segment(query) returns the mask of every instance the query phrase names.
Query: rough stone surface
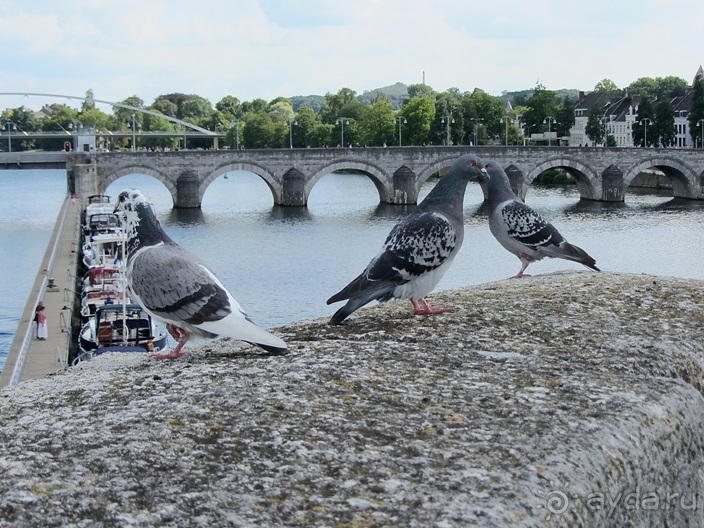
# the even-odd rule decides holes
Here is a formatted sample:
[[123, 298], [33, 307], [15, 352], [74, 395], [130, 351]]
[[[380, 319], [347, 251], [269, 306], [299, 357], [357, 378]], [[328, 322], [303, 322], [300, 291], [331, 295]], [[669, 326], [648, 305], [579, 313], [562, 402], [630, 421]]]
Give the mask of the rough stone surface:
[[409, 316], [410, 303], [396, 302], [359, 310], [343, 326], [329, 327], [324, 320], [305, 321], [276, 329], [290, 343], [290, 355], [268, 358], [254, 348], [231, 340], [202, 341], [186, 359], [160, 363], [138, 354], [112, 354], [74, 368], [0, 392], [0, 526], [242, 526], [415, 526], [704, 526], [704, 374], [704, 282], [661, 277], [587, 272], [549, 275], [493, 283], [432, 295], [431, 303], [455, 306], [455, 313], [427, 318]]

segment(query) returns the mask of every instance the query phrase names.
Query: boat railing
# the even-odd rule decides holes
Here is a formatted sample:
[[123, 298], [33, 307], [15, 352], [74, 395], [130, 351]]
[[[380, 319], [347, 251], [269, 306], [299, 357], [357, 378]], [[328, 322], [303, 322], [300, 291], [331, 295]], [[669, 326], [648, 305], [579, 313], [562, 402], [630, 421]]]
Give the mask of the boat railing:
[[[8, 385], [13, 386], [19, 383], [29, 351], [32, 340], [32, 335], [33, 325], [28, 323], [25, 333]], [[51, 277], [53, 267], [58, 251], [60, 236], [55, 236], [54, 243], [51, 252], [48, 265], [46, 269], [46, 274], [39, 289], [34, 304], [35, 307], [42, 298], [47, 288], [49, 277]], [[59, 227], [56, 233], [61, 233], [68, 213], [70, 200], [66, 198], [64, 204]]]

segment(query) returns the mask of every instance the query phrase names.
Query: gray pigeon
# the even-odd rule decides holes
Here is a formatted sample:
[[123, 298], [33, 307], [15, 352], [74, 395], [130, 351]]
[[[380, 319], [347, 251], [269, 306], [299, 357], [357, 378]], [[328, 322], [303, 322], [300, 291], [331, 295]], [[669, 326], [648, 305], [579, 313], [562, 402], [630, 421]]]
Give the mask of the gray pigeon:
[[393, 298], [411, 300], [415, 315], [429, 315], [452, 311], [448, 308], [431, 308], [424, 299], [435, 287], [449, 268], [461, 246], [464, 238], [463, 201], [467, 184], [470, 179], [477, 179], [482, 171], [482, 163], [476, 156], [464, 155], [456, 160], [446, 175], [442, 177], [431, 191], [415, 210], [393, 228], [386, 240], [381, 251], [367, 266], [363, 272], [342, 290], [328, 299], [327, 304], [348, 300], [332, 317], [329, 324], [339, 324], [354, 311], [374, 300], [387, 301]]
[[518, 198], [511, 188], [508, 177], [502, 167], [496, 161], [490, 161], [485, 164], [486, 172], [478, 179], [487, 183], [488, 193], [489, 227], [498, 242], [521, 260], [521, 270], [512, 278], [521, 278], [530, 263], [547, 257], [564, 259], [577, 262], [595, 271], [600, 271], [595, 264], [595, 260], [580, 248], [566, 241], [552, 224], [543, 219], [540, 215]]
[[115, 209], [124, 212], [128, 240], [126, 273], [130, 290], [142, 308], [156, 319], [164, 323], [167, 329], [178, 343], [171, 353], [151, 357], [159, 359], [170, 359], [182, 356], [181, 350], [192, 335], [209, 338], [224, 336], [241, 340], [256, 345], [273, 354], [281, 354], [287, 352], [286, 344], [282, 339], [255, 325], [233, 297], [213, 273], [195, 256], [174, 242], [163, 230], [146, 198], [139, 190], [129, 189], [119, 194]]

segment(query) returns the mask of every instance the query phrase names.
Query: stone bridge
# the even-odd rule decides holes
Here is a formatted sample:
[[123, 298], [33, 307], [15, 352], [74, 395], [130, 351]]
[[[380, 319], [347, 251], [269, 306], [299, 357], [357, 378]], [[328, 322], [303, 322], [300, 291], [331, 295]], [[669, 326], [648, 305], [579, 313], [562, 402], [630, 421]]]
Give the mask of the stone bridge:
[[485, 160], [495, 160], [504, 167], [519, 195], [523, 198], [532, 181], [541, 173], [549, 169], [562, 168], [575, 179], [582, 199], [602, 201], [623, 201], [628, 187], [638, 174], [649, 169], [658, 169], [670, 180], [675, 197], [704, 200], [704, 151], [697, 149], [534, 147], [459, 147], [393, 147], [379, 148], [232, 150], [153, 152], [70, 153], [66, 161], [69, 190], [81, 197], [104, 192], [111, 182], [127, 174], [149, 174], [163, 183], [171, 194], [175, 208], [199, 208], [209, 184], [220, 176], [236, 170], [250, 171], [263, 179], [272, 193], [274, 204], [286, 206], [306, 206], [311, 190], [324, 175], [341, 170], [361, 171], [375, 183], [381, 202], [393, 204], [416, 204], [421, 185], [434, 173], [443, 172], [462, 154], [473, 153]]

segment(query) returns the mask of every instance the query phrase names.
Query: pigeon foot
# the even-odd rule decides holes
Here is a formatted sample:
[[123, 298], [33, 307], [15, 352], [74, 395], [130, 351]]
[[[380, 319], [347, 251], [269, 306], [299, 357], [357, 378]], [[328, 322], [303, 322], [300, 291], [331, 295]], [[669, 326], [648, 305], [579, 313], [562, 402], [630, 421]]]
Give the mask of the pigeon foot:
[[530, 276], [532, 275], [528, 274], [519, 273], [514, 276], [508, 278], [511, 279], [519, 279], [525, 277], [532, 277]]
[[411, 300], [414, 309], [412, 313], [414, 315], [437, 315], [437, 314], [453, 312], [455, 308], [436, 308], [430, 307], [426, 301], [421, 298], [418, 302]]
[[178, 351], [177, 352], [175, 348], [174, 351], [168, 353], [162, 354], [150, 354], [149, 357], [153, 359], [158, 360], [176, 359], [181, 357], [185, 355], [185, 353]]

